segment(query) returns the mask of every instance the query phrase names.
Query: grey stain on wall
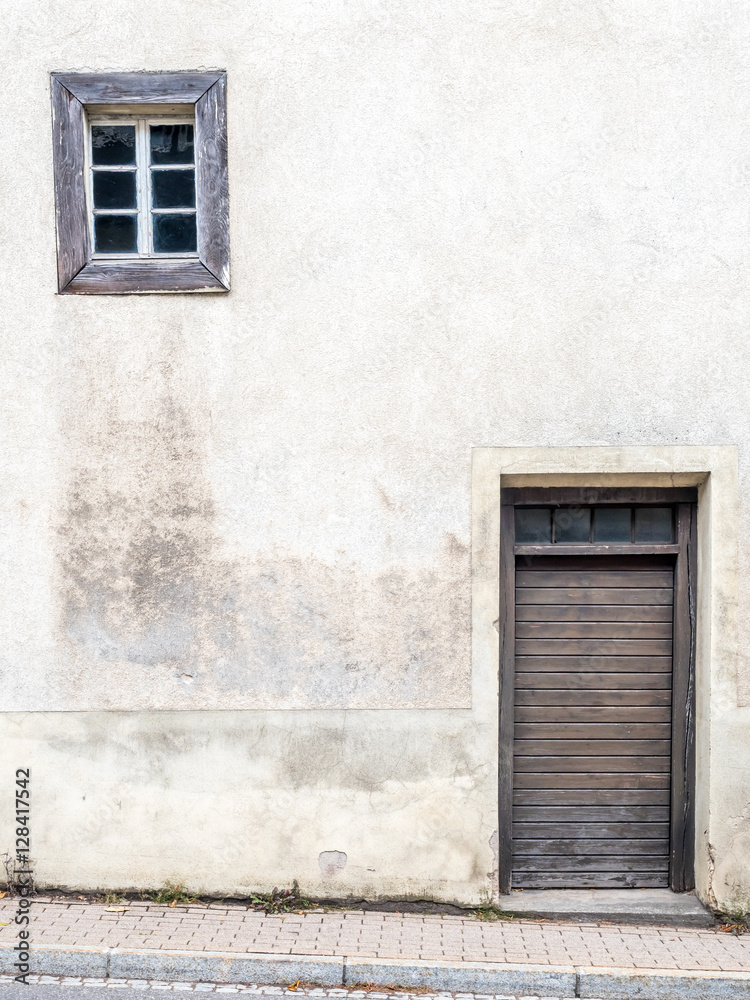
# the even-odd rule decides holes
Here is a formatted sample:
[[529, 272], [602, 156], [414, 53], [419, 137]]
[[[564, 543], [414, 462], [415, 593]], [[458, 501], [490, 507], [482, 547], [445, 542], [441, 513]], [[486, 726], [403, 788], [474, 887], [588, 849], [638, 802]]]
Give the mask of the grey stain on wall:
[[138, 421], [119, 418], [112, 399], [89, 411], [96, 417], [84, 430], [86, 463], [74, 469], [60, 529], [60, 561], [64, 631], [69, 640], [96, 662], [121, 662], [168, 670], [177, 678], [186, 672], [198, 682], [211, 647], [221, 644], [232, 627], [224, 597], [234, 588], [230, 568], [214, 558], [213, 500], [202, 470], [201, 441], [188, 410], [177, 402], [170, 391], [171, 368], [162, 367], [162, 390], [152, 418]]
[[459, 544], [450, 545], [435, 567], [391, 566], [376, 573], [343, 556], [336, 564], [283, 551], [241, 558], [226, 556], [207, 467], [206, 444], [211, 418], [192, 398], [176, 365], [165, 361], [151, 370], [146, 413], [137, 419], [119, 409], [114, 375], [84, 386], [69, 421], [76, 459], [70, 471], [67, 494], [59, 519], [57, 593], [63, 666], [49, 672], [50, 700], [57, 708], [104, 709], [469, 707], [468, 551]]
[[[429, 714], [429, 729], [412, 727], [401, 712], [386, 718], [380, 711], [368, 719], [347, 717], [346, 713], [326, 713], [324, 717], [270, 712], [236, 714], [223, 712], [169, 712], [161, 713], [82, 713], [78, 728], [58, 732], [51, 723], [43, 742], [55, 751], [81, 762], [84, 769], [106, 761], [112, 768], [124, 767], [127, 777], [117, 781], [118, 789], [131, 785], [136, 789], [144, 783], [163, 789], [188, 765], [191, 794], [208, 793], [218, 780], [216, 772], [200, 763], [208, 754], [221, 762], [231, 761], [232, 778], [238, 788], [248, 790], [264, 786], [275, 796], [274, 809], [280, 809], [279, 797], [288, 796], [289, 810], [294, 811], [294, 802], [312, 788], [335, 793], [378, 795], [390, 787], [420, 784], [428, 787], [449, 772], [451, 782], [470, 788], [477, 779], [476, 764], [469, 748], [480, 734], [467, 720]], [[463, 808], [469, 808], [464, 791]], [[266, 762], [259, 773], [258, 761]]]

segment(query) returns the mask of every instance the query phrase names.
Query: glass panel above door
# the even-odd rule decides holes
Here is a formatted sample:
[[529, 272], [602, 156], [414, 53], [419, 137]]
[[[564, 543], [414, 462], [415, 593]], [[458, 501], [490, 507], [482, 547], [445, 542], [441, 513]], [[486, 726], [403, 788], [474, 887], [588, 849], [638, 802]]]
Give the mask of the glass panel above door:
[[556, 508], [553, 513], [554, 533], [554, 543], [587, 543], [590, 539], [591, 508], [573, 507], [575, 508]]
[[574, 505], [550, 507], [515, 507], [515, 543], [521, 545], [586, 545], [591, 543], [601, 545], [630, 545], [671, 544], [674, 538], [673, 509], [669, 507], [603, 506], [599, 507]]
[[552, 534], [551, 521], [552, 511], [548, 508], [515, 508], [515, 534], [517, 543], [548, 544], [552, 542]]
[[631, 539], [631, 528], [632, 512], [631, 508], [602, 507], [594, 510], [594, 522], [593, 541], [601, 543], [629, 543]]
[[635, 543], [668, 543], [672, 541], [673, 533], [671, 508], [663, 508], [654, 507], [650, 508], [635, 508]]

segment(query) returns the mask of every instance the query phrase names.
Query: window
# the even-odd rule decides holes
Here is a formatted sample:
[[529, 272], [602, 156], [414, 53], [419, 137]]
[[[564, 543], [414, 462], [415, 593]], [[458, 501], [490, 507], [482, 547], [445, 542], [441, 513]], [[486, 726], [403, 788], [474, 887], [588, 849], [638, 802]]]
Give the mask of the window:
[[573, 544], [577, 543], [650, 544], [670, 544], [673, 540], [673, 512], [671, 507], [658, 506], [644, 507], [615, 507], [560, 506], [556, 508], [519, 507], [515, 508], [515, 522], [516, 542], [520, 544]]
[[102, 118], [94, 116], [89, 121], [89, 201], [91, 216], [93, 259], [126, 254], [143, 258], [159, 256], [197, 256], [197, 236], [194, 147], [194, 125], [192, 119]]
[[58, 252], [58, 290], [63, 293], [97, 293], [221, 291], [229, 289], [228, 196], [226, 141], [226, 79], [224, 73], [132, 74], [52, 74]]

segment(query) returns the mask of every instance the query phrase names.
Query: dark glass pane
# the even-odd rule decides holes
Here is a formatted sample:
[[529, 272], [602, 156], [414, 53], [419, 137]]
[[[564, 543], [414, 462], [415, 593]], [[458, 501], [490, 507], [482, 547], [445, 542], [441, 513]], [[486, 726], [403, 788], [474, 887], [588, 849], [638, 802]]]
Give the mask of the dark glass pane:
[[160, 208], [190, 208], [195, 207], [195, 170], [152, 170], [151, 174], [152, 182], [153, 207]]
[[553, 511], [554, 527], [554, 542], [559, 543], [566, 543], [589, 542], [589, 537], [591, 514], [590, 508], [564, 508]]
[[631, 543], [631, 508], [598, 508], [593, 511], [594, 519], [593, 541], [598, 542]]
[[193, 163], [193, 126], [188, 124], [179, 125], [151, 125], [150, 131], [151, 162], [156, 165], [167, 164], [188, 164]]
[[121, 209], [136, 208], [136, 177], [134, 171], [93, 171], [94, 208], [102, 209]]
[[95, 217], [94, 223], [95, 231], [95, 251], [101, 253], [137, 252], [137, 215], [103, 215]]
[[153, 214], [154, 251], [158, 253], [172, 253], [195, 252], [197, 248], [196, 219], [195, 214], [173, 214]]
[[135, 125], [102, 125], [92, 127], [92, 161], [94, 165], [134, 165], [136, 162]]
[[672, 508], [635, 508], [635, 543], [663, 542], [668, 543], [672, 541]]
[[535, 508], [515, 508], [515, 521], [516, 543], [551, 543], [552, 539], [551, 532], [551, 510]]

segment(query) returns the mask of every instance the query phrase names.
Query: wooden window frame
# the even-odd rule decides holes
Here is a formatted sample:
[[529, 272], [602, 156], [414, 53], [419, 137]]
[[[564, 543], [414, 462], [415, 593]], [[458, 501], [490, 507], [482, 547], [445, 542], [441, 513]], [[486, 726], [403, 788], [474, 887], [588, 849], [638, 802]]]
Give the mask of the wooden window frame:
[[[57, 231], [58, 292], [64, 294], [115, 294], [168, 292], [223, 292], [229, 290], [229, 248], [226, 73], [220, 71], [205, 73], [111, 73], [107, 74], [53, 73], [51, 77], [53, 116], [53, 156]], [[198, 257], [164, 258], [93, 259], [87, 194], [86, 157], [87, 108], [97, 115], [101, 106], [111, 108], [144, 105], [168, 105], [191, 106], [195, 121], [195, 153]]]
[[[567, 555], [572, 547], [577, 555], [674, 554], [676, 562], [674, 574], [672, 728], [669, 887], [674, 891], [683, 892], [694, 888], [695, 794], [695, 688], [697, 553], [697, 489], [548, 487], [504, 488], [501, 493], [500, 564], [500, 674], [498, 803], [499, 807], [499, 892], [506, 895], [512, 888], [512, 827], [515, 676], [515, 564], [517, 555]], [[671, 505], [675, 508], [675, 544], [636, 545], [632, 544], [515, 545], [515, 508], [521, 506], [612, 506]]]

